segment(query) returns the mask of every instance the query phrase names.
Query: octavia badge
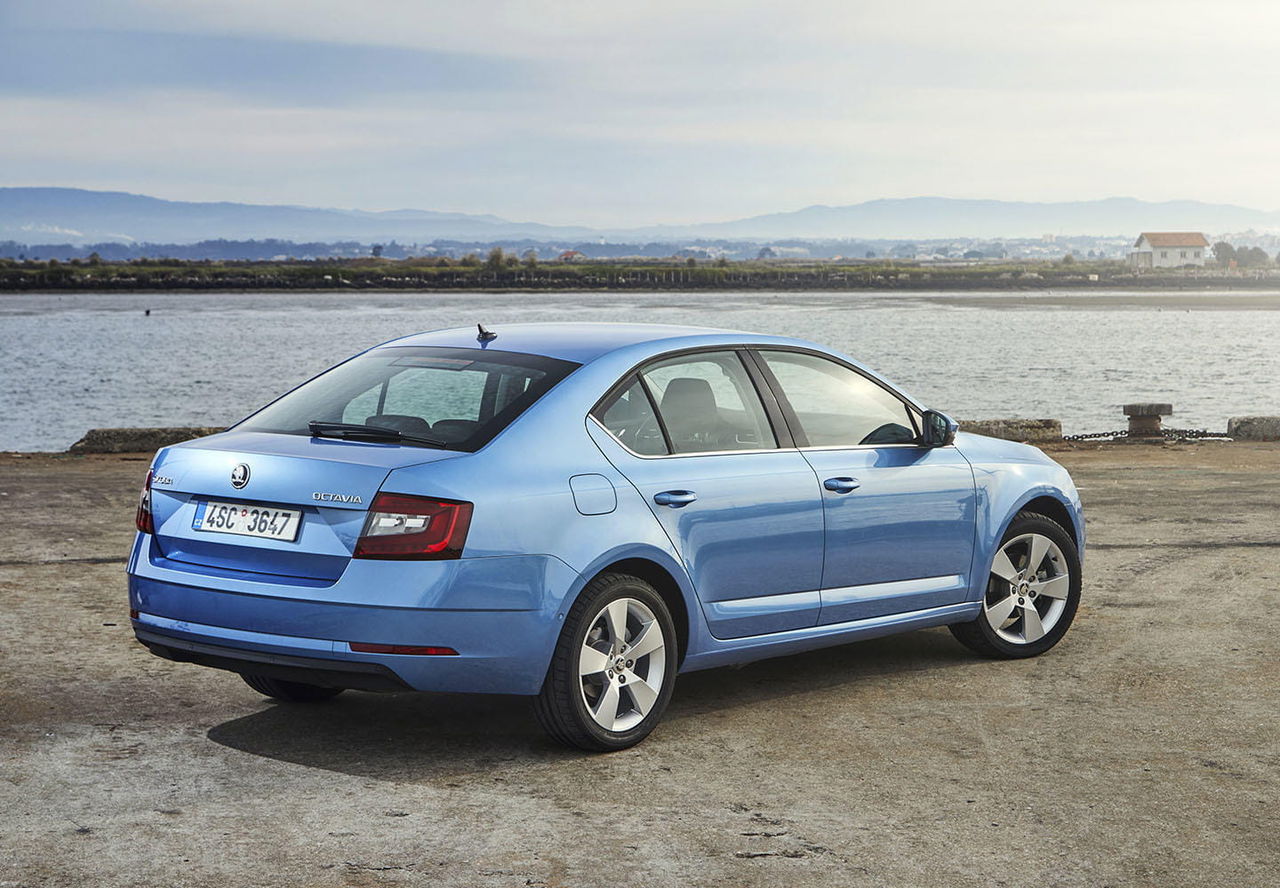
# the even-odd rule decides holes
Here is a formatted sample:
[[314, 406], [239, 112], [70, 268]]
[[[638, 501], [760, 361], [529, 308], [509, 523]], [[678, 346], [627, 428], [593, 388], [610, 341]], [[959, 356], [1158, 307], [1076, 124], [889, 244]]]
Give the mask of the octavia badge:
[[235, 466], [231, 473], [231, 484], [236, 489], [241, 489], [245, 487], [249, 481], [250, 475], [250, 467], [246, 464], [242, 463]]

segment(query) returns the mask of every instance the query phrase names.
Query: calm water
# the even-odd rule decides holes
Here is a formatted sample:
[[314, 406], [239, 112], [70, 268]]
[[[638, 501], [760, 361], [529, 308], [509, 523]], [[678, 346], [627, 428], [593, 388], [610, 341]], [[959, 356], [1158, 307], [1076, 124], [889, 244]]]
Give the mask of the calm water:
[[1121, 428], [1120, 404], [1141, 400], [1172, 401], [1176, 410], [1172, 425], [1223, 430], [1230, 415], [1280, 414], [1280, 310], [1175, 310], [1154, 293], [1134, 297], [1124, 306], [1109, 305], [1104, 293], [1069, 298], [1064, 305], [1037, 305], [1018, 294], [964, 294], [939, 301], [940, 294], [607, 293], [455, 294], [100, 294], [0, 296], [0, 450], [61, 450], [93, 426], [226, 425], [341, 358], [370, 345], [411, 332], [481, 322], [494, 328], [513, 321], [633, 321], [716, 326], [789, 335], [831, 344], [882, 371], [927, 404], [962, 418], [1057, 417], [1068, 433]]

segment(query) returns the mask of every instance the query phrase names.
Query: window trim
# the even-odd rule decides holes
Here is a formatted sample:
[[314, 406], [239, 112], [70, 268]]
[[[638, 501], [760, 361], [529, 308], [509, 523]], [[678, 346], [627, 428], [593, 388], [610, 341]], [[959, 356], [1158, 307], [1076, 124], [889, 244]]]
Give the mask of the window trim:
[[[723, 454], [756, 453], [790, 449], [791, 436], [790, 431], [780, 415], [770, 410], [769, 401], [761, 390], [761, 381], [753, 372], [753, 362], [746, 347], [739, 345], [702, 346], [679, 350], [652, 357], [638, 365], [631, 372], [640, 382], [662, 429], [669, 456], [688, 456], [700, 453]], [[774, 446], [739, 450], [701, 451], [676, 452], [654, 394], [644, 375], [646, 368], [678, 358], [703, 354], [715, 354], [730, 353], [736, 356], [742, 369], [755, 393], [775, 441]], [[783, 443], [784, 439], [789, 443], [786, 447]]]
[[784, 408], [777, 395], [777, 391], [768, 378], [760, 369], [759, 362], [751, 348], [745, 347], [736, 350], [748, 373], [756, 390], [773, 430], [776, 442], [776, 449], [796, 449], [799, 443], [795, 436], [790, 424], [787, 420]]
[[[795, 449], [793, 438], [782, 414], [773, 391], [758, 373], [750, 353], [751, 346], [742, 344], [702, 345], [677, 349], [648, 357], [634, 365], [597, 400], [586, 414], [613, 440], [629, 454], [642, 459], [659, 459], [711, 455], [761, 453]], [[737, 355], [764, 411], [775, 440], [774, 446], [747, 450], [702, 451], [677, 453], [671, 445], [669, 434], [651, 390], [642, 374], [646, 367], [675, 358], [703, 353], [717, 353], [731, 352]], [[633, 378], [639, 381], [662, 430], [668, 453], [652, 455], [639, 454], [617, 440], [600, 419], [599, 414], [627, 389]]]
[[[589, 417], [617, 443], [629, 453], [642, 458], [654, 458], [672, 455], [673, 451], [665, 424], [655, 407], [652, 392], [637, 370], [633, 370], [612, 386], [588, 413]], [[661, 432], [666, 453], [662, 454], [640, 454], [621, 442], [596, 414], [607, 413], [628, 390], [638, 385], [647, 402]]]
[[[631, 367], [590, 408], [587, 415], [615, 444], [632, 457], [648, 460], [769, 453], [842, 450], [868, 450], [890, 448], [922, 448], [921, 420], [926, 408], [860, 368], [833, 354], [804, 346], [740, 343], [727, 345], [687, 347], [648, 357]], [[738, 354], [755, 386], [778, 443], [774, 448], [673, 453], [665, 426], [648, 386], [640, 374], [646, 366], [679, 356], [730, 350]], [[879, 386], [905, 405], [918, 439], [909, 443], [830, 445], [809, 445], [800, 428], [799, 421], [763, 357], [760, 351], [782, 351], [809, 355], [827, 360], [854, 372]], [[639, 381], [662, 430], [668, 453], [647, 455], [635, 452], [618, 440], [596, 414], [622, 394], [633, 380]]]
[[657, 402], [648, 382], [638, 369], [631, 376], [639, 386], [648, 403], [661, 432], [667, 453], [657, 455], [670, 455], [675, 453], [666, 423], [657, 407]]

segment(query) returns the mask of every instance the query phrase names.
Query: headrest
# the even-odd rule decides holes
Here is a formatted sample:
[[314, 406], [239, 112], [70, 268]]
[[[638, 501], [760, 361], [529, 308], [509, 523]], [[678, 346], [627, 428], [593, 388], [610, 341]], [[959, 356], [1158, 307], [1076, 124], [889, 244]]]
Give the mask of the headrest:
[[431, 424], [421, 417], [397, 414], [374, 414], [365, 420], [366, 425], [395, 429], [401, 433], [424, 436], [430, 436]]
[[477, 421], [457, 419], [442, 419], [433, 424], [431, 428], [434, 437], [438, 437], [450, 443], [462, 441], [471, 436], [479, 425]]
[[671, 380], [666, 387], [661, 404], [661, 408], [664, 418], [670, 418], [677, 415], [686, 420], [700, 418], [705, 422], [716, 413], [717, 407], [715, 397], [709, 381], [703, 378], [691, 377], [679, 377]]

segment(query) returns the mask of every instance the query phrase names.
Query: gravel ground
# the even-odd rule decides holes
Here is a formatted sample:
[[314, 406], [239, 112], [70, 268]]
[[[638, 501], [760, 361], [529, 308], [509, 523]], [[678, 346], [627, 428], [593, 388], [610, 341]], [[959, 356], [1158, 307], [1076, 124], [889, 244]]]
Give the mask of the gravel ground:
[[122, 567], [145, 457], [0, 456], [0, 886], [348, 886], [409, 884], [473, 886], [756, 885], [1262, 886], [1280, 884], [1280, 608], [1280, 444], [1118, 447], [1060, 452], [1083, 490], [1091, 532], [1082, 610], [1063, 644], [1037, 660], [1001, 664], [974, 659], [943, 628], [682, 677], [664, 724], [639, 748], [603, 757], [567, 751], [544, 739], [521, 698], [348, 694], [315, 708], [267, 702], [230, 674], [158, 660], [131, 639]]

